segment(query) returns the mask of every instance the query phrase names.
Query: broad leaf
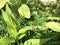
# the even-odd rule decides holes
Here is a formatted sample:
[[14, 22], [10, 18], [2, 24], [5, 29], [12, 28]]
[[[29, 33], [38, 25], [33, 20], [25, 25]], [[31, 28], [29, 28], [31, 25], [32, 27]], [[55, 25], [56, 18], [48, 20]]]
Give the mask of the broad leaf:
[[60, 17], [47, 17], [48, 20], [58, 20], [59, 22], [60, 18]]
[[7, 1], [8, 3], [9, 1], [9, 0], [0, 0], [0, 9], [3, 8]]
[[46, 28], [47, 27], [53, 30], [53, 31], [60, 32], [60, 24], [56, 22], [49, 22], [46, 24]]
[[25, 41], [24, 45], [42, 45], [40, 43], [40, 39], [30, 39], [26, 41]]
[[29, 7], [25, 4], [23, 4], [18, 10], [19, 14], [25, 17], [26, 18], [30, 18], [30, 11]]

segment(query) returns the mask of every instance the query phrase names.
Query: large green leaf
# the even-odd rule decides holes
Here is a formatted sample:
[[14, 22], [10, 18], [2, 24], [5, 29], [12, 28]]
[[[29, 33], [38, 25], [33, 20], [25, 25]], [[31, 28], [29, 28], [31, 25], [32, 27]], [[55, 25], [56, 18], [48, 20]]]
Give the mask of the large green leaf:
[[0, 41], [0, 45], [8, 45], [9, 43], [13, 43], [14, 41], [15, 40], [11, 38], [4, 36], [6, 37], [1, 38]]
[[8, 3], [9, 1], [9, 0], [0, 0], [0, 9], [3, 8], [7, 1]]
[[40, 43], [40, 39], [30, 39], [26, 41], [25, 41], [24, 45], [42, 45]]
[[53, 30], [53, 31], [60, 32], [60, 24], [56, 22], [49, 22], [46, 24], [46, 28], [47, 27]]
[[24, 42], [24, 45], [42, 45], [46, 42], [56, 37], [57, 36], [52, 36], [54, 37], [47, 38], [43, 39], [45, 38], [39, 39], [30, 39]]
[[[17, 34], [16, 25], [14, 21], [12, 19], [10, 15], [6, 15], [8, 14], [2, 10], [2, 14], [5, 22], [6, 22], [7, 26], [7, 30], [9, 33], [9, 35], [10, 33], [12, 37], [15, 38]], [[14, 32], [14, 33], [13, 34], [13, 32]]]
[[14, 21], [13, 23], [13, 21], [10, 15], [9, 15], [5, 12], [2, 10], [2, 14], [4, 19], [7, 24], [8, 25], [12, 26], [15, 30], [16, 29], [16, 25]]
[[25, 4], [23, 4], [18, 10], [19, 14], [25, 17], [26, 18], [30, 18], [30, 12], [29, 7]]

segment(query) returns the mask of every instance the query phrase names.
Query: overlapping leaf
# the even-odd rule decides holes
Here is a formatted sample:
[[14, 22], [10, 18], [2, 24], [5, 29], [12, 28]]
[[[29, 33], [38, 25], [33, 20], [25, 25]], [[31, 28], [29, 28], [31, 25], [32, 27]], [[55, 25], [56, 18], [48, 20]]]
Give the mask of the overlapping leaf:
[[[7, 14], [7, 13], [2, 10], [2, 14], [5, 22], [6, 22], [7, 26], [8, 29], [7, 29], [10, 35], [11, 33], [12, 37], [14, 37], [15, 38], [17, 34], [16, 25], [14, 21], [12, 20], [11, 16]], [[13, 33], [14, 32], [16, 33]]]

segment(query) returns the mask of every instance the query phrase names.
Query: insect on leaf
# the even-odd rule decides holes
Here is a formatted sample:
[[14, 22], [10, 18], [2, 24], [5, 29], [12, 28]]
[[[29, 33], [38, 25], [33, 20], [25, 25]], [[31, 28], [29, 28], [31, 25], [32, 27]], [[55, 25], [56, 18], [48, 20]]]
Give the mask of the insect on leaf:
[[[10, 15], [9, 15], [5, 12], [2, 10], [1, 9], [2, 13], [2, 17], [3, 15], [4, 20], [7, 24], [8, 25], [12, 26], [15, 30], [16, 26], [16, 25], [13, 21]], [[14, 26], [13, 27], [13, 25], [14, 25]]]
[[23, 4], [18, 10], [19, 14], [25, 17], [26, 18], [30, 18], [30, 12], [29, 7], [25, 4]]
[[46, 28], [47, 27], [53, 30], [53, 31], [60, 32], [60, 24], [56, 22], [49, 22], [46, 24]]
[[[16, 25], [16, 23], [12, 20], [11, 16], [6, 13], [5, 11], [1, 10], [2, 11], [2, 15], [4, 19], [5, 23], [6, 21], [8, 33], [11, 34], [12, 37], [15, 38], [17, 34]], [[13, 34], [13, 32], [14, 32], [14, 33]]]

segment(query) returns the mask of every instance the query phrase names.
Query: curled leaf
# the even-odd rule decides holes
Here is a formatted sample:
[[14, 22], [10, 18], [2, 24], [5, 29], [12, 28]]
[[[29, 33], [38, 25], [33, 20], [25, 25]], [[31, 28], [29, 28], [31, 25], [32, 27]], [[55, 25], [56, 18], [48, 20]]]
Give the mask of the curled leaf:
[[25, 4], [23, 4], [18, 10], [19, 14], [25, 17], [26, 18], [30, 18], [30, 12], [29, 7]]
[[[4, 19], [4, 20], [7, 24], [8, 25], [12, 26], [15, 30], [16, 28], [16, 26], [15, 21], [14, 23], [10, 15], [8, 15], [5, 11], [1, 10], [2, 11], [2, 15]], [[14, 25], [14, 26], [13, 27], [13, 25]]]

